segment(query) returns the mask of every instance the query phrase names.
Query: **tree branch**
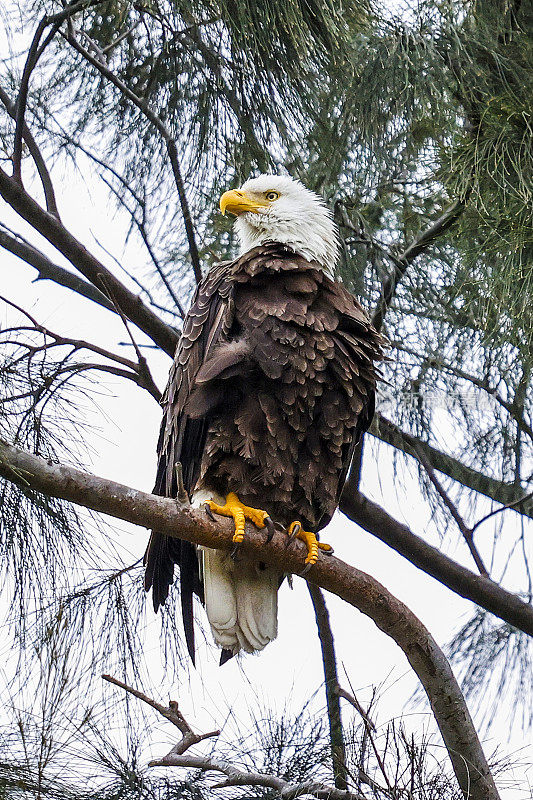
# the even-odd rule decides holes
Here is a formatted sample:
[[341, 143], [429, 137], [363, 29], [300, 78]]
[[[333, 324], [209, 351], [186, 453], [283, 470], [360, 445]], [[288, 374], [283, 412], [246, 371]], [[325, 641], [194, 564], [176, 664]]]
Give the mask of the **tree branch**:
[[200, 282], [202, 278], [199, 255], [187, 199], [180, 169], [176, 144], [170, 132], [156, 113], [151, 109], [146, 101], [137, 95], [101, 61], [91, 55], [89, 51], [80, 44], [73, 34], [69, 32], [65, 37], [69, 44], [76, 50], [105, 77], [127, 98], [140, 110], [161, 135], [165, 142], [180, 202], [192, 265], [196, 281]]
[[533, 636], [533, 607], [485, 576], [474, 573], [456, 562], [414, 534], [404, 525], [391, 516], [381, 507], [359, 492], [344, 492], [341, 499], [340, 509], [350, 519], [391, 547], [419, 568], [461, 596], [479, 605], [528, 635]]
[[341, 712], [337, 668], [334, 641], [329, 619], [329, 615], [324, 596], [320, 588], [312, 583], [307, 583], [314, 609], [321, 647], [329, 727], [332, 758], [335, 786], [339, 789], [347, 789], [346, 773], [347, 775], [345, 748]]
[[420, 462], [422, 463], [430, 480], [456, 523], [477, 567], [480, 574], [489, 577], [489, 573], [475, 544], [472, 529], [467, 526], [460, 514], [456, 506], [451, 499], [438, 479], [433, 468], [420, 449], [418, 453]]
[[67, 288], [109, 310], [115, 312], [113, 305], [109, 299], [98, 289], [78, 276], [55, 264], [43, 253], [32, 245], [19, 235], [11, 235], [1, 222], [0, 226], [5, 229], [0, 231], [0, 246], [38, 270], [38, 276], [33, 280], [50, 280], [63, 287]]
[[[44, 193], [47, 210], [59, 218], [59, 214], [56, 201], [54, 189], [51, 178], [42, 154], [25, 121], [22, 127], [22, 136], [32, 157], [41, 181]], [[12, 119], [16, 120], [16, 104], [12, 102], [8, 95], [0, 85], [0, 99]]]
[[[120, 193], [104, 175], [99, 175], [103, 181], [116, 198], [118, 203], [127, 211], [130, 216], [132, 224], [136, 227], [144, 243], [151, 260], [156, 270], [172, 301], [175, 305], [182, 319], [186, 316], [180, 301], [170, 283], [159, 261], [149, 240], [144, 218], [146, 212], [145, 205], [132, 191], [132, 194], [139, 205], [143, 215], [143, 219], [139, 220], [136, 215], [135, 210], [131, 210]], [[116, 177], [116, 171], [110, 170]], [[122, 185], [127, 185], [125, 180]], [[149, 292], [145, 293], [149, 296]], [[98, 242], [101, 247], [103, 246]]]
[[155, 701], [142, 692], [129, 686], [122, 681], [108, 675], [102, 675], [103, 679], [123, 689], [151, 707], [179, 729], [182, 734], [181, 740], [162, 758], [150, 762], [148, 766], [181, 767], [199, 769], [203, 771], [220, 772], [227, 776], [223, 782], [212, 786], [212, 789], [223, 788], [231, 786], [259, 786], [273, 788], [279, 791], [281, 797], [291, 800], [305, 794], [312, 794], [318, 798], [337, 800], [364, 800], [363, 796], [344, 791], [340, 791], [324, 784], [310, 781], [303, 784], [294, 785], [276, 776], [264, 773], [246, 772], [237, 768], [228, 762], [211, 757], [184, 756], [185, 752], [192, 746], [206, 739], [220, 736], [220, 729], [203, 734], [195, 734], [191, 727], [180, 711], [176, 701], [170, 701], [168, 708]]
[[[308, 580], [334, 593], [373, 619], [376, 625], [400, 646], [425, 689], [464, 797], [470, 800], [499, 800], [499, 796], [464, 699], [448, 662], [427, 630], [411, 611], [370, 576], [332, 556], [322, 556], [306, 576]], [[0, 474], [8, 480], [18, 484], [24, 492], [29, 489], [60, 498], [124, 520], [205, 546], [227, 550], [233, 547], [231, 521], [224, 519], [213, 521], [202, 511], [172, 499], [155, 496], [64, 466], [47, 462], [18, 448], [0, 444]], [[276, 531], [271, 542], [267, 543], [264, 533], [248, 526], [242, 553], [276, 567], [282, 572], [298, 573], [302, 568], [305, 547], [298, 542], [287, 548], [287, 537]]]
[[0, 169], [0, 195], [14, 210], [55, 247], [97, 288], [102, 287], [102, 278], [106, 285], [111, 288], [114, 297], [125, 315], [135, 324], [167, 354], [173, 356], [178, 340], [178, 334], [174, 329], [167, 325], [133, 293], [128, 289], [69, 232], [56, 217], [44, 210], [17, 182]]
[[495, 479], [467, 466], [457, 459], [439, 450], [433, 446], [402, 430], [380, 413], [376, 413], [369, 432], [377, 438], [419, 460], [418, 455], [422, 452], [434, 469], [447, 475], [471, 490], [478, 492], [533, 519], [533, 498], [526, 494], [520, 486], [514, 483], [508, 483]]
[[181, 741], [172, 748], [171, 754], [181, 755], [190, 747], [208, 738], [212, 738], [220, 735], [220, 729], [203, 734], [195, 734], [191, 727], [181, 713], [177, 702], [170, 700], [168, 708], [150, 698], [144, 693], [129, 686], [122, 681], [104, 673], [102, 679], [123, 689], [150, 706], [180, 730], [182, 737]]
[[376, 329], [380, 330], [386, 313], [394, 296], [397, 287], [404, 276], [408, 267], [432, 242], [449, 229], [463, 211], [465, 206], [464, 202], [458, 200], [453, 203], [439, 218], [426, 229], [400, 254], [391, 256], [393, 267], [392, 273], [383, 283], [381, 294], [372, 317], [372, 323]]
[[319, 782], [309, 781], [294, 785], [274, 775], [255, 772], [246, 772], [237, 768], [229, 762], [210, 757], [199, 757], [188, 755], [174, 755], [169, 753], [165, 758], [150, 762], [148, 766], [170, 766], [197, 769], [203, 771], [212, 771], [219, 772], [227, 776], [225, 780], [218, 784], [212, 786], [212, 789], [242, 786], [258, 786], [275, 790], [278, 796], [283, 800], [293, 800], [297, 798], [311, 795], [320, 800], [366, 800], [362, 795], [337, 789]]
[[[64, 20], [83, 8], [98, 4], [102, 0], [82, 0], [78, 2], [72, 1], [61, 11], [53, 15], [46, 15], [40, 20], [28, 52], [22, 76], [16, 105], [15, 120], [16, 124], [15, 131], [13, 157], [13, 177], [18, 183], [22, 184], [21, 173], [22, 143], [24, 134], [25, 116], [30, 77], [40, 57], [59, 29]], [[53, 26], [46, 38], [44, 44], [40, 46], [41, 37], [48, 26]]]

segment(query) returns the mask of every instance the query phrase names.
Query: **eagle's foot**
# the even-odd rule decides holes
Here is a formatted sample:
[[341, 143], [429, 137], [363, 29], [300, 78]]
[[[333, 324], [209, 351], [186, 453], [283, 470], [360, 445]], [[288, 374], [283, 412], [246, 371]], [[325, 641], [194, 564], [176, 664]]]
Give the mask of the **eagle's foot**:
[[243, 542], [244, 537], [246, 520], [252, 522], [257, 528], [261, 529], [266, 527], [268, 531], [268, 541], [270, 541], [274, 533], [274, 527], [271, 518], [266, 511], [246, 506], [241, 502], [236, 494], [232, 492], [227, 495], [225, 505], [220, 505], [212, 501], [208, 501], [206, 510], [209, 509], [210, 515], [213, 513], [228, 517], [232, 517], [235, 524], [235, 530], [232, 541], [236, 546]]
[[297, 538], [302, 540], [306, 545], [308, 553], [305, 562], [304, 575], [313, 566], [317, 563], [318, 557], [318, 551], [321, 550], [331, 555], [334, 549], [330, 545], [319, 541], [314, 533], [304, 530], [300, 521], [294, 521], [289, 525], [288, 532], [290, 539]]

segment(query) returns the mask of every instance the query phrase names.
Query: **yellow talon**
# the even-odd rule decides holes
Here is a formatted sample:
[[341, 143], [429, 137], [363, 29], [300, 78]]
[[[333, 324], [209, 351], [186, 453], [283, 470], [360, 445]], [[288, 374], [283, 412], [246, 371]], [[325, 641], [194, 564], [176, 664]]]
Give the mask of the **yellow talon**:
[[235, 530], [233, 540], [234, 544], [241, 544], [244, 538], [246, 520], [251, 521], [256, 527], [261, 529], [268, 525], [270, 518], [266, 511], [246, 506], [241, 502], [236, 494], [232, 492], [227, 495], [225, 505], [221, 506], [213, 501], [208, 501], [208, 506], [212, 512], [220, 515], [233, 518], [235, 523]]
[[328, 544], [319, 542], [315, 534], [304, 530], [300, 521], [295, 521], [290, 524], [288, 531], [289, 536], [293, 535], [297, 538], [303, 540], [307, 547], [308, 553], [305, 563], [307, 565], [312, 566], [316, 564], [318, 559], [318, 551], [319, 549], [329, 553], [333, 553], [333, 548]]

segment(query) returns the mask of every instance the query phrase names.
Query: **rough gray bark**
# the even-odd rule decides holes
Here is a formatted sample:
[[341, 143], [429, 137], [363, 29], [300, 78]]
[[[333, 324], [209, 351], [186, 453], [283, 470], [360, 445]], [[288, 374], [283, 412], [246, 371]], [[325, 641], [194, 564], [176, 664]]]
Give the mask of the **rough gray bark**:
[[[375, 579], [338, 559], [321, 555], [318, 562], [306, 576], [308, 580], [336, 594], [372, 619], [376, 625], [400, 646], [425, 689], [464, 797], [470, 800], [499, 800], [499, 795], [463, 696], [446, 658], [427, 630], [412, 612]], [[204, 512], [171, 499], [159, 497], [68, 467], [48, 462], [15, 447], [0, 442], [0, 475], [26, 489], [30, 489], [63, 499], [124, 520], [199, 544], [222, 549], [232, 549], [232, 523], [226, 519], [211, 521]], [[247, 527], [247, 535], [242, 546], [242, 552], [288, 572], [297, 573], [303, 568], [305, 547], [299, 541], [287, 548], [287, 537], [277, 531], [268, 545], [264, 532]]]

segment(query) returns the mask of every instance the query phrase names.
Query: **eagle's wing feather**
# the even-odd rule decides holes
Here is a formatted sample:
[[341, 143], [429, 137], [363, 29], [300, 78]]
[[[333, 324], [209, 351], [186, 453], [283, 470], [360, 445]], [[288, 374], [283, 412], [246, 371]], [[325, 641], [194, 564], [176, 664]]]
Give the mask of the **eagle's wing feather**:
[[[158, 465], [154, 493], [169, 497], [176, 497], [177, 491], [176, 462], [182, 465], [184, 485], [189, 494], [193, 491], [199, 477], [209, 422], [209, 415], [192, 418], [187, 412], [186, 405], [195, 387], [198, 374], [204, 364], [208, 363], [209, 354], [220, 338], [231, 326], [233, 312], [231, 285], [228, 281], [228, 264], [220, 264], [213, 268], [198, 287], [185, 323], [162, 402], [164, 412], [157, 449]], [[174, 565], [180, 568], [181, 601], [187, 646], [194, 663], [193, 592], [203, 598], [195, 547], [188, 542], [153, 531], [144, 557], [146, 591], [152, 588], [153, 604], [156, 611], [165, 601], [174, 579]]]
[[[353, 458], [355, 449], [370, 425], [375, 412], [375, 383], [379, 373], [375, 364], [383, 359], [383, 349], [387, 347], [387, 340], [374, 329], [367, 314], [354, 296], [349, 293], [341, 283], [331, 283], [330, 288], [331, 303], [340, 313], [339, 325], [332, 334], [335, 345], [338, 378], [343, 382], [349, 383], [355, 396], [354, 402], [360, 407], [352, 439], [344, 449], [342, 468], [338, 476], [338, 484], [334, 508], [338, 506]], [[332, 513], [324, 513], [317, 527], [318, 531], [323, 528], [331, 521]]]

